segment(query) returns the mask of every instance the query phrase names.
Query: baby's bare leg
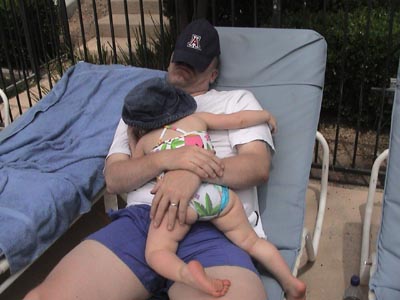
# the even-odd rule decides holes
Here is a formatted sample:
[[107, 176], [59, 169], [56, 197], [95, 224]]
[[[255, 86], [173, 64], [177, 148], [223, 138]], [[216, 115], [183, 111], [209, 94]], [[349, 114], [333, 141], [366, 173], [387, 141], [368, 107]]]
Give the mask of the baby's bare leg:
[[[168, 219], [164, 218], [159, 228], [154, 228], [151, 223], [149, 230], [146, 245], [146, 259], [151, 268], [164, 277], [174, 281], [183, 283], [215, 297], [219, 297], [225, 295], [228, 289], [230, 284], [229, 280], [223, 280], [214, 278], [206, 274], [201, 264], [197, 261], [191, 261], [187, 264], [182, 261], [176, 254], [179, 243], [190, 229], [190, 225], [185, 224], [181, 225], [177, 222], [174, 229], [171, 231], [167, 229]], [[193, 223], [197, 219], [197, 215], [192, 208], [188, 208], [187, 222]]]
[[212, 221], [232, 242], [246, 251], [275, 276], [282, 286], [285, 291], [287, 296], [287, 300], [296, 300], [305, 299], [305, 295], [306, 287], [304, 283], [292, 275], [291, 271], [275, 246], [266, 240], [258, 237], [249, 223], [239, 198], [236, 193], [230, 190], [229, 199], [229, 204], [222, 212], [220, 216], [212, 220]]

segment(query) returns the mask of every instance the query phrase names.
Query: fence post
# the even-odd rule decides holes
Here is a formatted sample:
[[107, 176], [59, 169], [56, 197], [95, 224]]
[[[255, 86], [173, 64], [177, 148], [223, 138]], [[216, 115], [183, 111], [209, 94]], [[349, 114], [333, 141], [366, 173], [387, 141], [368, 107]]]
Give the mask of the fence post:
[[64, 36], [64, 40], [67, 46], [69, 51], [70, 59], [71, 59], [73, 64], [75, 64], [75, 58], [74, 58], [72, 42], [70, 34], [68, 18], [66, 5], [65, 0], [61, 0], [59, 1], [60, 9], [59, 7], [60, 15], [61, 25], [63, 29]]
[[24, 0], [19, 0], [19, 2], [21, 17], [23, 28], [24, 33], [27, 46], [29, 57], [32, 67], [34, 71], [35, 78], [38, 89], [39, 96], [41, 99], [40, 78], [40, 72], [37, 54], [35, 50], [35, 47], [33, 46], [31, 36], [33, 36], [34, 35], [30, 32], [27, 20], [26, 8], [25, 7]]
[[279, 28], [281, 25], [281, 1], [279, 0], [273, 0], [273, 8], [272, 23], [272, 27]]

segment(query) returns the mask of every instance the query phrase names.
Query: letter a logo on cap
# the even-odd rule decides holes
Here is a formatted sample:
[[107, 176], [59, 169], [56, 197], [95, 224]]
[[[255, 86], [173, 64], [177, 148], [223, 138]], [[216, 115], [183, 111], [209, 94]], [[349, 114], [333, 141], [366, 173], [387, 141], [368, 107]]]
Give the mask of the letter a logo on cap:
[[187, 47], [201, 51], [200, 40], [201, 40], [201, 36], [194, 34], [192, 34], [191, 40], [187, 43]]

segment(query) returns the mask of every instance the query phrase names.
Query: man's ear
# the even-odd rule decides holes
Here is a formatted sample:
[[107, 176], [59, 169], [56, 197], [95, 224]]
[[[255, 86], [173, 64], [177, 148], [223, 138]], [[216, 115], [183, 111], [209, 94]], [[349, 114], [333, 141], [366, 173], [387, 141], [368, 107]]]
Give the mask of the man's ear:
[[219, 73], [218, 69], [214, 69], [211, 74], [210, 79], [210, 84], [213, 84], [216, 80], [219, 74]]

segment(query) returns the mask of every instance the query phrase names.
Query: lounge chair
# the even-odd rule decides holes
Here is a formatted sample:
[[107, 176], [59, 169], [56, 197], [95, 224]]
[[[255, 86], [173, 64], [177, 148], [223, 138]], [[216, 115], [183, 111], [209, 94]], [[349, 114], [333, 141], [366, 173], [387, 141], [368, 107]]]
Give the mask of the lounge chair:
[[[393, 106], [389, 148], [382, 152], [375, 161], [371, 173], [370, 182], [363, 225], [362, 245], [361, 250], [360, 273], [361, 282], [369, 285], [369, 299], [386, 300], [396, 300], [400, 299], [400, 236], [398, 232], [400, 224], [400, 191], [399, 187], [400, 169], [400, 68], [400, 63], [399, 66]], [[386, 178], [385, 178], [380, 227], [377, 239], [376, 250], [370, 255], [369, 249], [370, 245], [370, 235], [371, 221], [379, 168], [387, 158]]]
[[[327, 192], [329, 153], [328, 146], [324, 138], [317, 130], [323, 91], [326, 60], [326, 43], [323, 37], [313, 30], [245, 28], [218, 28], [221, 40], [221, 69], [216, 88], [221, 90], [242, 88], [252, 91], [263, 106], [272, 112], [277, 119], [278, 131], [274, 136], [276, 151], [273, 156], [269, 180], [267, 184], [260, 186], [258, 191], [261, 220], [268, 239], [276, 245], [296, 276], [304, 248], [307, 252], [308, 260], [313, 262], [316, 258], [324, 215]], [[314, 144], [316, 137], [324, 149], [319, 206], [315, 227], [311, 232], [304, 228], [305, 200], [312, 160]], [[272, 300], [283, 299], [283, 290], [274, 278], [266, 272], [261, 271], [268, 298]]]
[[[22, 194], [16, 207], [8, 208], [14, 218], [0, 214], [1, 228], [19, 228], [20, 232], [0, 233], [0, 248], [6, 256], [0, 263], [9, 266], [13, 274], [22, 270], [39, 256], [68, 228], [75, 218], [89, 210], [94, 197], [102, 193], [104, 182], [102, 175], [104, 160], [120, 115], [124, 97], [134, 85], [152, 76], [164, 76], [161, 71], [115, 65], [103, 66], [79, 63], [68, 71], [44, 99], [0, 133], [0, 153], [2, 161], [17, 161], [37, 168], [37, 160], [44, 162], [53, 161], [46, 166], [47, 180], [21, 179], [17, 186], [25, 186], [30, 193]], [[329, 156], [326, 141], [317, 131], [323, 89], [326, 57], [326, 43], [322, 36], [312, 30], [239, 28], [219, 28], [222, 50], [220, 75], [216, 89], [233, 89], [242, 88], [251, 90], [265, 107], [277, 117], [279, 131], [274, 137], [276, 152], [273, 156], [269, 182], [258, 189], [261, 219], [269, 240], [276, 245], [296, 275], [303, 249], [307, 249], [308, 259], [313, 262], [316, 257], [325, 207]], [[316, 137], [324, 149], [320, 204], [315, 228], [309, 232], [304, 228], [305, 198]], [[260, 271], [270, 300], [282, 299], [284, 295], [280, 286], [267, 272]], [[9, 205], [8, 195], [3, 180], [0, 191], [0, 205]], [[68, 192], [63, 189], [60, 194], [56, 187], [70, 187]], [[49, 214], [43, 214], [43, 207], [49, 207]], [[4, 168], [0, 168], [0, 178], [3, 177]], [[47, 149], [54, 149], [49, 153], [40, 153]], [[12, 239], [16, 236], [27, 237], [22, 239]], [[26, 216], [26, 209], [33, 213]], [[41, 197], [33, 196], [36, 191]], [[45, 181], [55, 177], [55, 181]], [[65, 158], [64, 147], [68, 154]]]
[[132, 86], [147, 78], [154, 76], [163, 76], [164, 72], [160, 71], [115, 65], [96, 65], [80, 62], [68, 70], [49, 93], [33, 107], [0, 132], [0, 274], [9, 272], [11, 276], [1, 283], [0, 293], [4, 291], [15, 279], [51, 245], [83, 214], [89, 211], [94, 203], [103, 197], [105, 191], [103, 174], [104, 160], [121, 114], [123, 99]]
[[[221, 65], [220, 72], [215, 89], [220, 90], [243, 89], [252, 91], [263, 107], [271, 111], [277, 119], [278, 131], [274, 138], [276, 152], [273, 156], [269, 182], [259, 187], [258, 192], [261, 220], [268, 239], [275, 244], [296, 277], [300, 263], [300, 259], [305, 248], [309, 263], [316, 260], [324, 216], [327, 193], [329, 162], [329, 150], [327, 142], [317, 130], [323, 90], [326, 58], [326, 43], [322, 36], [312, 30], [244, 28], [218, 27], [221, 43]], [[314, 145], [316, 138], [322, 147], [322, 165], [321, 188], [317, 216], [314, 229], [310, 231], [304, 227], [305, 209], [305, 200], [312, 160]], [[284, 299], [283, 290], [276, 280], [264, 270], [260, 270], [269, 300]]]

